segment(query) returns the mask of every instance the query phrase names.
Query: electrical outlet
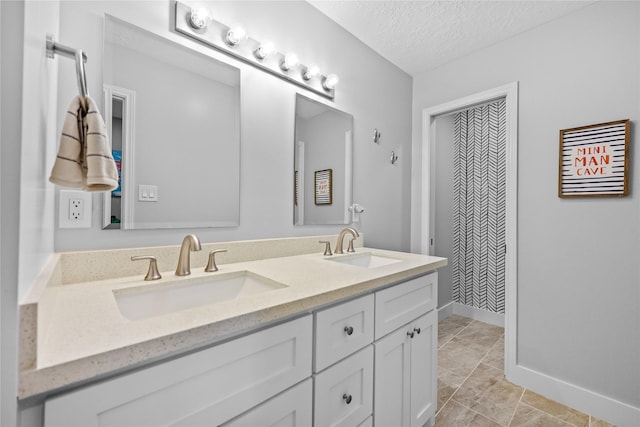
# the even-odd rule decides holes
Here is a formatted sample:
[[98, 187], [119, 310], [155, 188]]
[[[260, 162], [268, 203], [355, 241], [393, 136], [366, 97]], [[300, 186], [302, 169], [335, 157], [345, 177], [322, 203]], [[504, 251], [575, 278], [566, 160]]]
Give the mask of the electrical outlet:
[[69, 219], [72, 221], [82, 221], [84, 216], [83, 207], [83, 199], [69, 199]]
[[59, 228], [91, 228], [92, 203], [92, 193], [68, 190], [61, 190], [59, 193]]

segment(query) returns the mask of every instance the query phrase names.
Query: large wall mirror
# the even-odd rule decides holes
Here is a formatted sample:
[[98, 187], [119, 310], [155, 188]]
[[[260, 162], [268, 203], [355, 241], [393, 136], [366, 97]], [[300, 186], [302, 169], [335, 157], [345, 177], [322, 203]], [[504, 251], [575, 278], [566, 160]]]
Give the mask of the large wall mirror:
[[351, 220], [352, 188], [353, 116], [322, 103], [297, 94], [295, 110], [294, 171], [294, 225], [350, 224]]
[[142, 229], [210, 227], [230, 227], [239, 225], [240, 157], [240, 71], [236, 68], [108, 15], [105, 20], [103, 84], [105, 99], [105, 119], [116, 161], [120, 161], [121, 187], [105, 195], [103, 228]]

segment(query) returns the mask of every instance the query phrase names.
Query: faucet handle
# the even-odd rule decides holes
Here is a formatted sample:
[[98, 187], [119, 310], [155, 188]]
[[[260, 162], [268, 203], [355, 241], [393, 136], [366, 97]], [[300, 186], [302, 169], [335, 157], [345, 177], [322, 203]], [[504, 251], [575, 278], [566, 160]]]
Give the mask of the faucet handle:
[[356, 252], [354, 248], [354, 242], [355, 238], [353, 238], [349, 240], [349, 242], [347, 252], [350, 253], [354, 253]]
[[143, 255], [145, 256], [132, 256], [131, 259], [132, 261], [145, 260], [149, 260], [149, 266], [148, 271], [144, 279], [146, 281], [157, 280], [162, 278], [158, 270], [157, 265], [157, 260], [155, 256]]
[[220, 253], [227, 252], [227, 250], [225, 249], [216, 249], [218, 250], [213, 250], [209, 252], [208, 262], [206, 266], [204, 271], [207, 272], [214, 272], [218, 271], [218, 268], [216, 264], [215, 258], [215, 254]]
[[333, 255], [332, 251], [331, 250], [331, 245], [330, 241], [319, 241], [319, 243], [324, 244], [325, 244], [325, 247], [324, 256], [329, 256]]

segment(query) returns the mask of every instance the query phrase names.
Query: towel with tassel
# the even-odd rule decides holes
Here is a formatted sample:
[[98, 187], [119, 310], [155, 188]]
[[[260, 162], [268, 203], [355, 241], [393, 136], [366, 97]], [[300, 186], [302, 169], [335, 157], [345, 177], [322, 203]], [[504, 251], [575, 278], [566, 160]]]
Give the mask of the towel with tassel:
[[63, 126], [58, 153], [49, 180], [53, 183], [67, 187], [82, 189], [86, 191], [109, 191], [118, 187], [118, 176], [116, 164], [113, 158], [103, 119], [99, 112], [95, 103], [90, 97], [77, 96], [72, 102], [67, 112]]

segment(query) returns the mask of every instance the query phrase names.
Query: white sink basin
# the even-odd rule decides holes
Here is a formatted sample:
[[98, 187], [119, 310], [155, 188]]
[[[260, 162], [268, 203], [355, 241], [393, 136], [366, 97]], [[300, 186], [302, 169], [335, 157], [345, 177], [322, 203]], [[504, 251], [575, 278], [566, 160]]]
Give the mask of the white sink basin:
[[361, 254], [357, 254], [336, 258], [331, 258], [330, 261], [366, 268], [374, 268], [397, 263], [403, 261], [399, 259], [368, 253], [363, 253]]
[[149, 284], [113, 291], [119, 309], [122, 315], [129, 320], [139, 320], [214, 303], [220, 303], [287, 287], [287, 286], [248, 271], [241, 271], [204, 277]]

